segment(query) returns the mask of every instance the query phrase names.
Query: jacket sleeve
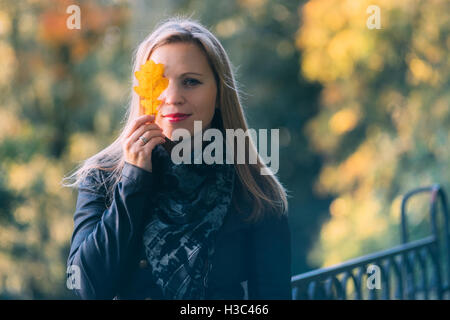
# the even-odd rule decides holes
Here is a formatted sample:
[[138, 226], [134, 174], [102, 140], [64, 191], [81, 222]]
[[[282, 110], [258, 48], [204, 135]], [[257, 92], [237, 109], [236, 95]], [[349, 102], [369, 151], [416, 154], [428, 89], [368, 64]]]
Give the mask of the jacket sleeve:
[[[70, 251], [67, 263], [69, 268], [75, 266], [79, 273], [79, 285], [71, 287], [81, 299], [113, 299], [121, 282], [126, 274], [125, 269], [133, 255], [137, 253], [138, 235], [142, 234], [143, 224], [147, 200], [154, 186], [153, 174], [136, 166], [125, 162], [122, 172], [122, 177], [115, 187], [111, 199], [111, 205], [107, 208], [105, 203], [106, 189], [93, 186], [101, 177], [98, 170], [83, 181], [78, 188], [78, 194], [74, 219], [74, 229], [71, 241]], [[74, 271], [71, 276], [77, 275]]]
[[291, 234], [287, 214], [280, 216], [271, 215], [263, 219], [252, 227], [249, 236], [249, 242], [250, 248], [249, 252], [250, 258], [250, 263], [248, 285], [248, 300], [262, 300], [266, 299], [277, 300], [292, 300], [291, 281]]

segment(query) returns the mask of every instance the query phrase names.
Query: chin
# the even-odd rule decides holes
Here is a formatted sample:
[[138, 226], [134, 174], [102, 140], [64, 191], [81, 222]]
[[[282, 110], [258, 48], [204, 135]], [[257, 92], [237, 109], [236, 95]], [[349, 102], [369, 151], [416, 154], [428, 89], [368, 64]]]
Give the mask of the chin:
[[171, 128], [163, 129], [163, 133], [171, 140], [173, 140], [173, 131], [177, 129], [181, 129], [182, 128], [188, 130], [191, 136], [193, 135], [192, 130], [188, 129], [190, 128], [186, 128], [183, 126], [172, 126]]

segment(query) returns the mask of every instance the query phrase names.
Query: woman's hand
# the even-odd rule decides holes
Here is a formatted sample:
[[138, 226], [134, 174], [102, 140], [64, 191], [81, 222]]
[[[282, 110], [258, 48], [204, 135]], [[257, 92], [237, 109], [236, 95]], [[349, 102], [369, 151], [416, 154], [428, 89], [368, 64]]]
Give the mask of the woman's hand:
[[[161, 144], [165, 142], [165, 137], [160, 127], [153, 122], [151, 124], [150, 121], [154, 121], [155, 116], [151, 115], [143, 115], [136, 119], [126, 133], [123, 145], [123, 149], [126, 162], [130, 163], [147, 171], [152, 172], [152, 164], [151, 157], [152, 151], [157, 144]], [[142, 135], [145, 139], [139, 139]], [[143, 140], [147, 141], [145, 144]]]

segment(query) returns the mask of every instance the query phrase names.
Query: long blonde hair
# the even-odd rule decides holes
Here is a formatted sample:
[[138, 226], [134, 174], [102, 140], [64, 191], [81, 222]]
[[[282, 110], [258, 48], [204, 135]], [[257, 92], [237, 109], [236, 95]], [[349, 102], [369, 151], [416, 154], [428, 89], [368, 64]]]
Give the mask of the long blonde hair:
[[[229, 129], [242, 129], [246, 133], [248, 126], [243, 111], [230, 60], [219, 40], [206, 28], [192, 18], [172, 17], [161, 22], [150, 35], [143, 40], [137, 48], [134, 57], [132, 75], [144, 63], [156, 48], [169, 43], [180, 42], [188, 42], [196, 44], [205, 54], [216, 78], [217, 88], [217, 104], [220, 115], [220, 130]], [[246, 221], [257, 221], [268, 212], [274, 212], [279, 215], [287, 214], [288, 206], [286, 190], [279, 181], [275, 175], [261, 175], [260, 170], [266, 167], [258, 155], [256, 164], [234, 164], [239, 179], [235, 191], [234, 204], [239, 212], [241, 210], [237, 197], [248, 202], [253, 209]], [[124, 119], [121, 123], [123, 127], [118, 138], [111, 144], [103, 150], [82, 162], [74, 172], [63, 180], [76, 180], [72, 183], [62, 185], [69, 187], [77, 187], [81, 181], [86, 178], [93, 169], [100, 169], [108, 172], [107, 192], [111, 195], [121, 176], [121, 172], [125, 162], [123, 153], [122, 144], [126, 130], [135, 119], [140, 116], [139, 96], [131, 90], [130, 102]], [[251, 138], [247, 137], [245, 150], [256, 153], [256, 149]], [[137, 86], [137, 80], [133, 75], [133, 86]]]

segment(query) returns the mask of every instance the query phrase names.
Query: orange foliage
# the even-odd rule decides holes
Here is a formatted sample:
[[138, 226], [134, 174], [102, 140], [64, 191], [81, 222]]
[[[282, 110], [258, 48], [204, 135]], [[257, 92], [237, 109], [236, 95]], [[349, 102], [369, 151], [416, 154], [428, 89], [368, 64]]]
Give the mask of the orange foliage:
[[156, 115], [162, 101], [158, 100], [158, 98], [167, 87], [169, 83], [167, 78], [163, 77], [164, 71], [164, 64], [156, 64], [153, 60], [149, 60], [144, 64], [142, 65], [140, 70], [135, 72], [135, 76], [139, 82], [139, 86], [134, 87], [135, 92], [141, 97], [141, 110], [140, 114], [149, 114]]

